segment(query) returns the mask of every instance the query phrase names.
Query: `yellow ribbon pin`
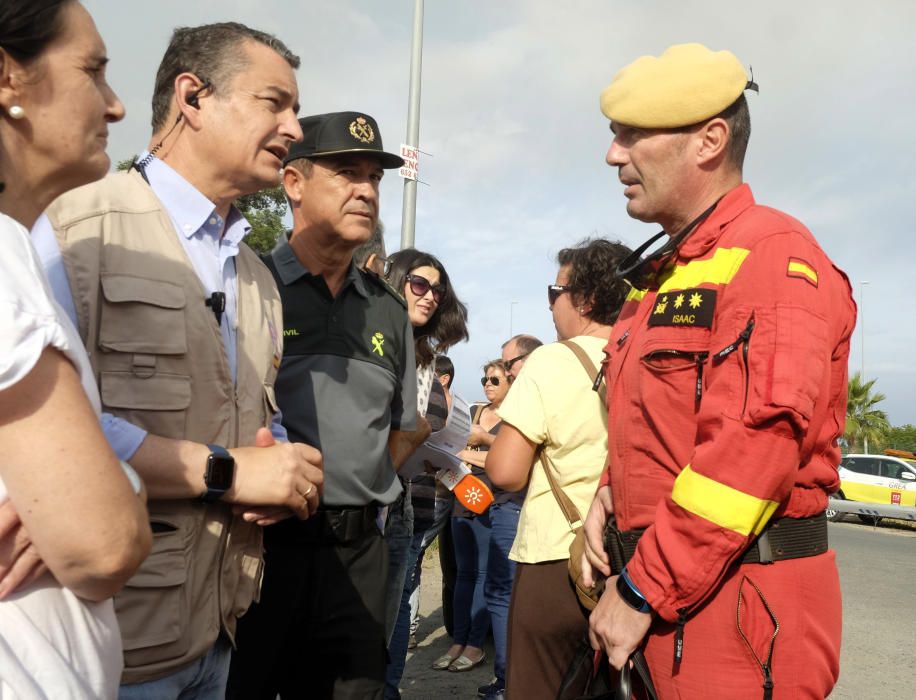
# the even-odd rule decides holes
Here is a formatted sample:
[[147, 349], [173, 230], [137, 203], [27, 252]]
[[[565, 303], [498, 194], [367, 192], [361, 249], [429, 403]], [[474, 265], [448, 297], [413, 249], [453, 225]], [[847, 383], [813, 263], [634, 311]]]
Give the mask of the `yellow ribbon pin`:
[[383, 345], [385, 340], [383, 334], [380, 332], [376, 332], [372, 338], [373, 351], [378, 353], [380, 356], [384, 356]]

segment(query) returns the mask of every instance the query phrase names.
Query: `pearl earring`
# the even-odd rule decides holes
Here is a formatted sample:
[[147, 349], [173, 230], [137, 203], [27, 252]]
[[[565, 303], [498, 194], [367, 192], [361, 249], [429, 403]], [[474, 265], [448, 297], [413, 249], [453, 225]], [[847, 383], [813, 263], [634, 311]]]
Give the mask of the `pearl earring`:
[[25, 115], [25, 110], [21, 106], [17, 105], [12, 105], [8, 111], [11, 118], [17, 120], [21, 120]]

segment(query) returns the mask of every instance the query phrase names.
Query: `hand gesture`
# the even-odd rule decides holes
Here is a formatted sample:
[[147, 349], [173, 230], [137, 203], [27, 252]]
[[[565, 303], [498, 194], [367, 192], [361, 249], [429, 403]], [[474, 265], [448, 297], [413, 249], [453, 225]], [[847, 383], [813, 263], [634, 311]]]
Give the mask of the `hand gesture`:
[[583, 583], [588, 587], [594, 586], [596, 580], [595, 570], [607, 577], [611, 574], [609, 558], [604, 548], [604, 532], [606, 524], [613, 513], [613, 505], [611, 487], [607, 485], [599, 488], [589, 510], [583, 525], [585, 536], [585, 549], [582, 556], [582, 565]]
[[315, 513], [318, 507], [323, 486], [322, 458], [319, 451], [303, 443], [276, 443], [268, 428], [260, 428], [256, 434], [255, 446], [236, 448], [230, 451], [236, 461], [235, 483], [227, 494], [227, 501], [257, 508], [246, 507], [240, 510], [246, 520], [263, 525], [272, 524], [285, 518], [284, 510], [301, 519], [306, 519]]

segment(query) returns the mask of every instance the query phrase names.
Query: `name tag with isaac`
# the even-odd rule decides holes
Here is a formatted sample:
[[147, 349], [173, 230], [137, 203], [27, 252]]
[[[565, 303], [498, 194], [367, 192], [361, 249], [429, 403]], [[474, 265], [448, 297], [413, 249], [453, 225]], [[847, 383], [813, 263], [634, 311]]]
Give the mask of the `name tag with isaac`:
[[649, 315], [648, 326], [681, 326], [711, 328], [716, 303], [717, 289], [694, 288], [660, 294], [656, 298], [654, 307]]

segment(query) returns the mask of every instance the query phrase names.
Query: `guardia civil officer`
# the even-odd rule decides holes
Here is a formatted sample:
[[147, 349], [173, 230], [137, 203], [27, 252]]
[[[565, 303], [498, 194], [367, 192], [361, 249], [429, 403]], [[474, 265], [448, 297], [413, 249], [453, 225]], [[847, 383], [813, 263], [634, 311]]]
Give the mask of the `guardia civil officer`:
[[240, 700], [286, 698], [382, 698], [386, 666], [385, 606], [388, 553], [377, 522], [379, 507], [393, 503], [402, 490], [394, 469], [429, 432], [416, 433], [416, 383], [413, 335], [403, 299], [375, 274], [365, 272], [351, 260], [355, 249], [368, 240], [377, 227], [380, 183], [386, 169], [402, 166], [401, 157], [384, 151], [378, 125], [372, 117], [362, 112], [336, 112], [299, 119], [304, 138], [293, 146], [285, 160], [283, 182], [293, 215], [293, 229], [264, 260], [277, 281], [283, 304], [284, 354], [277, 383], [277, 397], [290, 438], [318, 447], [324, 458], [325, 488], [317, 516], [308, 521], [287, 521], [266, 529], [266, 567], [262, 597], [240, 624], [239, 646], [230, 671], [229, 696]]
[[610, 573], [600, 536], [612, 513], [621, 532], [646, 528], [624, 570], [611, 581], [590, 619], [592, 646], [604, 648], [618, 669], [642, 643], [660, 698], [826, 698], [838, 677], [842, 605], [834, 552], [828, 549], [824, 512], [829, 494], [837, 488], [838, 438], [844, 427], [849, 340], [856, 318], [849, 283], [802, 224], [786, 214], [757, 204], [741, 173], [751, 127], [744, 90], [754, 87], [734, 54], [690, 44], [671, 47], [659, 57], [644, 56], [621, 70], [600, 98], [614, 136], [606, 161], [617, 169], [631, 217], [663, 226], [664, 248], [657, 254], [625, 262], [619, 271], [634, 285], [608, 343], [609, 465], [585, 523], [589, 542], [584, 568]]

